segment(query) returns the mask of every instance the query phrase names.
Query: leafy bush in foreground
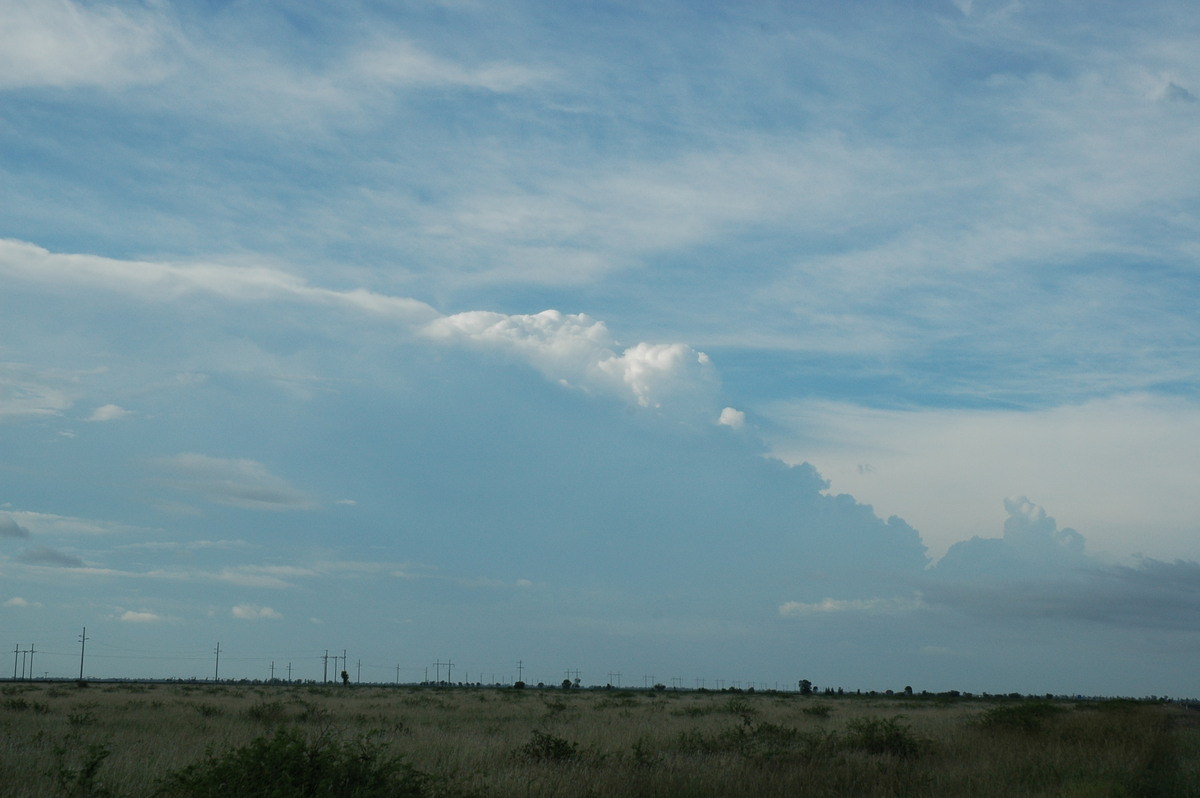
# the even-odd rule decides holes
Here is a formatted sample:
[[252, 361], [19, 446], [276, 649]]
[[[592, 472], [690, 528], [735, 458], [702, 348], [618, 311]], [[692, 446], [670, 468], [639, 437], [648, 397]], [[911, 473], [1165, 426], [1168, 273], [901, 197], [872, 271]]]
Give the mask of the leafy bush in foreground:
[[578, 757], [578, 744], [550, 734], [534, 730], [530, 740], [516, 751], [517, 756], [528, 761], [568, 762]]
[[230, 750], [218, 757], [209, 752], [204, 759], [173, 774], [162, 783], [158, 795], [172, 798], [227, 798], [232, 795], [265, 798], [306, 798], [318, 796], [338, 796], [342, 798], [424, 797], [432, 779], [396, 757], [384, 756], [379, 747], [363, 737], [347, 744], [324, 736], [310, 742], [299, 730], [280, 728], [271, 737], [259, 737], [243, 747]]
[[890, 718], [864, 717], [848, 722], [843, 744], [849, 748], [862, 750], [872, 754], [886, 754], [904, 758], [913, 758], [919, 755], [928, 743], [913, 734], [910, 726], [901, 722], [903, 715]]

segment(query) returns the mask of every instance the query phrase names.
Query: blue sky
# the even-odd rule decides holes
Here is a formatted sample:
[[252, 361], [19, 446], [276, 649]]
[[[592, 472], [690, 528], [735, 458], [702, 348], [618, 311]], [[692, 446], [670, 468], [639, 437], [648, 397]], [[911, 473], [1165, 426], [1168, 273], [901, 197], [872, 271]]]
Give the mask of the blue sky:
[[345, 652], [365, 680], [414, 680], [451, 658], [459, 678], [550, 681], [578, 668], [585, 683], [777, 684], [889, 689], [1200, 695], [1200, 496], [1199, 299], [1200, 23], [1189, 3], [514, 3], [2, 2], [0, 14], [0, 651], [36, 648], [37, 673], [76, 675], [82, 627], [87, 627], [90, 676], [210, 676], [219, 642], [222, 676], [320, 678], [324, 651]]

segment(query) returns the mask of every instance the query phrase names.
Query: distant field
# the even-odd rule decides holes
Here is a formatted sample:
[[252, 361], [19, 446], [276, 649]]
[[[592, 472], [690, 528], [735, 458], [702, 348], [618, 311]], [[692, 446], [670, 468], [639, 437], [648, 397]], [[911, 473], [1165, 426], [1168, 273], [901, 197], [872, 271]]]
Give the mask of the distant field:
[[1157, 702], [907, 697], [813, 696], [767, 693], [405, 687], [98, 683], [87, 686], [13, 682], [0, 686], [0, 796], [253, 796], [257, 795], [418, 796], [981, 796], [1200, 796], [1200, 712]]

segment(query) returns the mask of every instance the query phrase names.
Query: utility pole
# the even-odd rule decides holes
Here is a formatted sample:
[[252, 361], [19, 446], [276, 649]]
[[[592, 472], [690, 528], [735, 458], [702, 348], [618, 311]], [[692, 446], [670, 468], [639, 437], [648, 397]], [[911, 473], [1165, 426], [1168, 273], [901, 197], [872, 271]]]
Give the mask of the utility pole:
[[20, 652], [19, 643], [17, 643], [14, 652], [14, 672], [13, 676], [14, 682], [17, 678], [17, 662]]
[[453, 662], [451, 661], [446, 662], [447, 668], [447, 682], [451, 682], [451, 670], [453, 666]]
[[29, 651], [29, 679], [32, 680], [34, 671], [33, 666], [33, 656], [35, 652], [35, 644], [31, 644]]
[[216, 645], [215, 654], [216, 652], [216, 661], [214, 673], [214, 682], [219, 681], [219, 662], [220, 646], [219, 641]]
[[356, 683], [361, 683], [361, 659], [357, 659], [357, 672]]
[[272, 660], [270, 667], [270, 679], [273, 683], [275, 679], [274, 673], [275, 669], [275, 664]]
[[83, 681], [84, 665], [84, 652], [87, 639], [86, 632], [86, 627], [83, 627], [83, 631], [80, 637], [81, 647], [80, 670], [79, 680]]
[[289, 662], [287, 667], [288, 679], [289, 684], [292, 679], [292, 664], [293, 663]]
[[400, 666], [397, 662], [396, 669], [396, 674], [395, 683], [398, 685], [400, 681]]
[[323, 683], [328, 683], [328, 649], [326, 649], [323, 658]]
[[518, 681], [523, 681], [523, 661], [518, 659]]

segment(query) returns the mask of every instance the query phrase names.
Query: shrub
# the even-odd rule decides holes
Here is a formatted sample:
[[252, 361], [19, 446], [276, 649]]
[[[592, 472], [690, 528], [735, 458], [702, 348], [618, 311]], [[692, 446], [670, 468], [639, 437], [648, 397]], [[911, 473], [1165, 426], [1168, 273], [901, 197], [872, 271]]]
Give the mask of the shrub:
[[915, 736], [908, 725], [900, 722], [903, 716], [898, 715], [891, 718], [862, 718], [853, 720], [848, 723], [842, 743], [848, 748], [861, 750], [874, 754], [883, 754], [906, 758], [912, 758], [918, 756], [927, 743]]
[[77, 751], [76, 739], [71, 737], [54, 748], [56, 766], [52, 774], [58, 786], [66, 796], [85, 798], [108, 798], [114, 794], [98, 780], [98, 773], [101, 766], [111, 753], [107, 743], [93, 743], [81, 754], [78, 767], [72, 767], [68, 762], [69, 751]]
[[245, 710], [247, 717], [267, 725], [276, 725], [283, 722], [287, 719], [287, 709], [281, 701], [261, 701], [252, 705]]
[[161, 784], [157, 794], [166, 798], [227, 798], [231, 796], [255, 796], [259, 798], [312, 798], [332, 795], [341, 798], [402, 798], [428, 795], [432, 778], [407, 764], [398, 756], [385, 756], [378, 745], [363, 737], [347, 744], [323, 735], [311, 742], [298, 730], [282, 728], [269, 737], [259, 737], [243, 747], [232, 749], [218, 757], [209, 752], [204, 759], [170, 775]]
[[1065, 709], [1060, 706], [1046, 702], [1032, 702], [998, 706], [988, 710], [979, 717], [979, 724], [986, 729], [1031, 733], [1040, 730], [1047, 719], [1063, 713]]
[[532, 761], [541, 761], [564, 762], [574, 760], [578, 755], [578, 743], [569, 741], [550, 734], [534, 730], [529, 742], [517, 749], [516, 753], [519, 757]]

